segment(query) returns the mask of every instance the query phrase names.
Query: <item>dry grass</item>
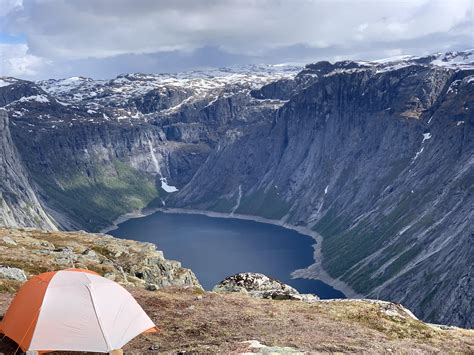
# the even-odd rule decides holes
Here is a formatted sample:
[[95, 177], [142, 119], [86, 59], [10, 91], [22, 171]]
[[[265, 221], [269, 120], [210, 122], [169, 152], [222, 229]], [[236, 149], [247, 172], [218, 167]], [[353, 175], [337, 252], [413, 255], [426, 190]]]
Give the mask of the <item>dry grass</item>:
[[[382, 353], [392, 352], [403, 353], [474, 353], [474, 331], [461, 329], [443, 330], [431, 327], [422, 322], [406, 318], [395, 317], [384, 314], [377, 305], [361, 301], [333, 302], [319, 302], [312, 304], [295, 301], [260, 300], [237, 294], [221, 294], [196, 292], [196, 290], [170, 289], [154, 292], [134, 288], [131, 292], [155, 322], [161, 329], [160, 334], [142, 335], [131, 341], [124, 349], [126, 353], [168, 353], [172, 352], [233, 353], [248, 351], [243, 341], [255, 339], [266, 345], [296, 348], [307, 352]], [[12, 296], [4, 293], [0, 298], [0, 312], [4, 312]], [[7, 354], [15, 350], [13, 343], [3, 342], [0, 350]]]

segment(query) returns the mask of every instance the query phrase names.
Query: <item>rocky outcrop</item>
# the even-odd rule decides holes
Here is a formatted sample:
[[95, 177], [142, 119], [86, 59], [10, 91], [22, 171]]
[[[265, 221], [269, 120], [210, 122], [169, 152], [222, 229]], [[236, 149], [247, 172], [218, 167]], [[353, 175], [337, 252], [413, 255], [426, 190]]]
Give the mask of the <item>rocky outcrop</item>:
[[191, 270], [183, 268], [179, 262], [166, 259], [161, 251], [157, 250], [154, 244], [114, 238], [104, 234], [90, 234], [83, 232], [66, 233], [62, 232], [48, 232], [31, 229], [0, 229], [0, 259], [3, 266], [0, 266], [0, 279], [23, 281], [28, 277], [43, 272], [68, 268], [82, 268], [92, 270], [105, 277], [125, 285], [155, 290], [170, 286], [202, 288]]
[[226, 278], [213, 288], [213, 292], [223, 293], [234, 292], [245, 293], [258, 298], [282, 300], [297, 300], [309, 302], [313, 302], [319, 300], [318, 296], [310, 294], [300, 294], [297, 290], [290, 286], [260, 273], [239, 273]]

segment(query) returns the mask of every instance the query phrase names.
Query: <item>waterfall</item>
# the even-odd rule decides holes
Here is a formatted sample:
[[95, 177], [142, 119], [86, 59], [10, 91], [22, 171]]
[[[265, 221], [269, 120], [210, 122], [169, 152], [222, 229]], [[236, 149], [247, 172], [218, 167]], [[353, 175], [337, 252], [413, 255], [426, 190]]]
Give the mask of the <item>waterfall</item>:
[[160, 178], [161, 184], [161, 188], [168, 193], [171, 193], [179, 191], [178, 190], [175, 186], [169, 185], [167, 181], [167, 178], [162, 176], [159, 163], [154, 151], [151, 140], [147, 137], [147, 141], [149, 148], [153, 164], [154, 164], [155, 168], [156, 171]]
[[233, 215], [235, 211], [239, 208], [241, 202], [242, 194], [242, 185], [239, 185], [238, 190], [238, 194], [236, 203], [232, 210], [230, 214]]
[[162, 177], [159, 164], [155, 154], [154, 149], [152, 145], [151, 141], [148, 137], [147, 140], [151, 156], [153, 164], [154, 164], [157, 174], [161, 176], [159, 177]]

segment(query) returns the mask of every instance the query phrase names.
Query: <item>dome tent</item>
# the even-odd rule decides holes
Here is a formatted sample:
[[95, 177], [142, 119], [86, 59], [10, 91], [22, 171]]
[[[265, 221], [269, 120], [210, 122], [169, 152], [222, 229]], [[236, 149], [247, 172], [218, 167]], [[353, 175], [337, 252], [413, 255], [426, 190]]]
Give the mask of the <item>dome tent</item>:
[[134, 337], [145, 332], [157, 332], [155, 325], [127, 290], [118, 284], [91, 271], [79, 269], [67, 269], [59, 271], [43, 273], [32, 278], [21, 287], [11, 303], [0, 325], [0, 332], [16, 342], [23, 351], [56, 351], [108, 352], [121, 348]]

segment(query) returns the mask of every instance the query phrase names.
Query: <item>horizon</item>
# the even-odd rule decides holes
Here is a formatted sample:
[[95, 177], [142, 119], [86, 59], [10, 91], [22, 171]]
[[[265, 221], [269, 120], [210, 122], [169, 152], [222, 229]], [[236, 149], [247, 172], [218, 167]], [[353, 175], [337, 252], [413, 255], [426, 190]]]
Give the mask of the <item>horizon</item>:
[[112, 80], [122, 76], [129, 75], [143, 74], [144, 75], [167, 75], [172, 76], [187, 73], [201, 72], [205, 73], [213, 71], [220, 71], [226, 69], [234, 70], [264, 66], [278, 68], [304, 68], [308, 65], [326, 61], [332, 64], [347, 61], [373, 63], [389, 63], [404, 60], [420, 58], [437, 55], [453, 53], [457, 53], [474, 52], [474, 47], [459, 50], [447, 51], [437, 51], [423, 55], [405, 54], [369, 60], [353, 59], [330, 60], [322, 58], [318, 60], [303, 63], [291, 62], [270, 64], [272, 63], [257, 63], [241, 64], [216, 67], [205, 67], [179, 71], [145, 72], [123, 72], [111, 77], [95, 77], [80, 75], [73, 75], [65, 77], [51, 77], [35, 79], [31, 79], [5, 75], [0, 72], [0, 78], [12, 78], [27, 81], [36, 81], [55, 80], [59, 81], [74, 78], [78, 78], [91, 79], [97, 81], [103, 81]]
[[82, 76], [97, 79], [113, 78], [123, 73], [174, 73], [213, 68], [230, 67], [263, 63], [273, 65], [280, 63], [295, 62], [303, 64], [321, 61], [360, 60], [372, 61], [381, 58], [405, 55], [423, 56], [438, 52], [462, 51], [474, 47], [472, 1], [462, 0], [448, 2], [436, 0], [396, 1], [383, 1], [361, 0], [356, 2], [316, 0], [278, 1], [228, 0], [217, 2], [210, 0], [195, 2], [184, 0], [171, 2], [142, 0], [132, 2], [125, 0], [82, 1], [56, 0], [37, 1], [33, 0], [6, 0], [0, 12], [0, 76], [10, 76], [30, 80]]

